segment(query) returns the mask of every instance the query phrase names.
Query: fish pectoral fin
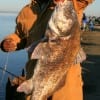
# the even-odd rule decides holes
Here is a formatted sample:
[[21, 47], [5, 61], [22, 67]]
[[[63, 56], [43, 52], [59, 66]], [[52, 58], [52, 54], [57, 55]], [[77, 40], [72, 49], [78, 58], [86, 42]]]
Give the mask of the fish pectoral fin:
[[42, 43], [39, 43], [35, 48], [33, 52], [32, 51], [31, 59], [40, 59], [42, 57], [43, 53]]

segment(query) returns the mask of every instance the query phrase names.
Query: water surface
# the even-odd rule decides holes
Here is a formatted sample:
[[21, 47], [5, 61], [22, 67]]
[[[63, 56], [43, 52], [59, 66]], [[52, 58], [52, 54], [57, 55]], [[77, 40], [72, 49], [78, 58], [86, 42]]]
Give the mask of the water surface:
[[[22, 50], [14, 52], [7, 54], [9, 53], [2, 52], [0, 49], [0, 67], [5, 68], [6, 65], [7, 72], [8, 71], [15, 74], [16, 75], [20, 75], [22, 70], [24, 67], [27, 60], [27, 52], [24, 50]], [[17, 14], [18, 13], [0, 13], [0, 41], [2, 41], [6, 35], [7, 36], [9, 34], [14, 32], [16, 24], [15, 21]], [[2, 71], [1, 69], [0, 72], [0, 100], [5, 100], [5, 87], [8, 77], [14, 78], [9, 74], [7, 73]]]

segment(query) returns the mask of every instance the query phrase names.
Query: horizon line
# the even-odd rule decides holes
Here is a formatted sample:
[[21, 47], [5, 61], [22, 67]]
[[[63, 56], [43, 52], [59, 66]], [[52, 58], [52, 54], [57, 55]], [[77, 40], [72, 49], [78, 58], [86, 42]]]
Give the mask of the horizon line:
[[18, 13], [20, 11], [9, 11], [3, 10], [5, 11], [0, 11], [0, 13]]

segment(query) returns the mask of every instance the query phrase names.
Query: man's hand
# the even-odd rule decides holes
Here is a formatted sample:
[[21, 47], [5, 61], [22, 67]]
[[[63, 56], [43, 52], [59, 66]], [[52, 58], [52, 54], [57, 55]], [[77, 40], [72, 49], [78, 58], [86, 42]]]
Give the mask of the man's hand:
[[10, 38], [8, 39], [3, 40], [0, 46], [3, 51], [8, 52], [15, 51], [17, 49], [17, 45], [13, 39]]
[[56, 4], [60, 2], [64, 2], [64, 0], [53, 0], [55, 4]]

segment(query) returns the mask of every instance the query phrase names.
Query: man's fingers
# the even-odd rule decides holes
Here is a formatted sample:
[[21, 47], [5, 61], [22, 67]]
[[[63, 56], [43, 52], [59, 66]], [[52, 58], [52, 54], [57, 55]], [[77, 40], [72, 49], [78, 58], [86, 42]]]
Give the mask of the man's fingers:
[[18, 48], [17, 47], [9, 48], [9, 47], [4, 50], [10, 52], [10, 51], [14, 51]]

